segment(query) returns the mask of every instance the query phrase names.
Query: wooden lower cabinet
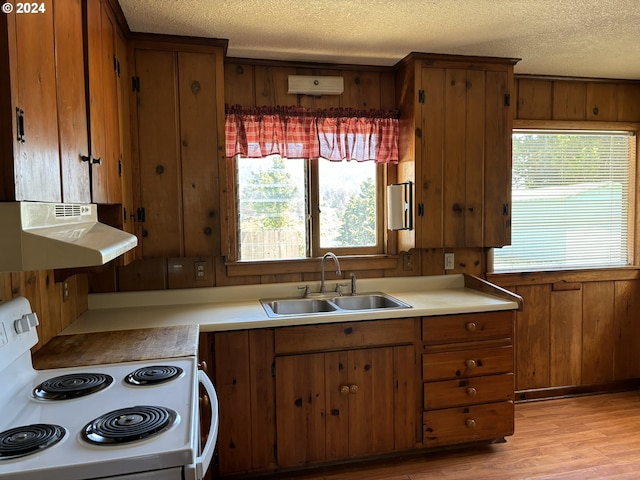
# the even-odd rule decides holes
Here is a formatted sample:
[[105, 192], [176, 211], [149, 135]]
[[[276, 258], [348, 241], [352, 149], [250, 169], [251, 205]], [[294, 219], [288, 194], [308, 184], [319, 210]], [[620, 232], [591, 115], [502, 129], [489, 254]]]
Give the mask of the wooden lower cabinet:
[[477, 314], [430, 317], [423, 318], [422, 325], [423, 353], [422, 360], [423, 398], [423, 421], [424, 445], [428, 447], [501, 439], [514, 433], [514, 366], [513, 337], [515, 312], [492, 312]]
[[431, 447], [501, 439], [513, 433], [514, 421], [513, 333], [515, 312], [492, 312], [479, 314], [349, 322], [262, 329], [206, 334], [200, 346], [209, 352], [208, 363], [214, 366], [212, 374], [219, 401], [219, 431], [214, 471], [216, 478], [239, 478], [247, 474], [289, 469]]
[[404, 361], [410, 361], [414, 356], [414, 346], [404, 346], [377, 348], [276, 357], [276, 376], [277, 464], [291, 466], [329, 460], [386, 453], [399, 449], [405, 449], [415, 436], [413, 428], [405, 422], [407, 410], [396, 410], [395, 406], [414, 390], [409, 382], [397, 382], [399, 374], [404, 376], [411, 370], [413, 362], [407, 365]]

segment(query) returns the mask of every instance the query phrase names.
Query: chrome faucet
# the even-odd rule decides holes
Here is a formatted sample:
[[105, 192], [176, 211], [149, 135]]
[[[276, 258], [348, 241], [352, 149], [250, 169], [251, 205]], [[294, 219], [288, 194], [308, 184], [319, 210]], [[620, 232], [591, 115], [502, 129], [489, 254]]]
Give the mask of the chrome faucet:
[[326, 252], [322, 258], [321, 263], [321, 284], [319, 293], [324, 294], [326, 293], [325, 278], [325, 260], [327, 257], [332, 258], [336, 266], [336, 275], [341, 275], [342, 273], [340, 267], [339, 261], [336, 255], [331, 252]]

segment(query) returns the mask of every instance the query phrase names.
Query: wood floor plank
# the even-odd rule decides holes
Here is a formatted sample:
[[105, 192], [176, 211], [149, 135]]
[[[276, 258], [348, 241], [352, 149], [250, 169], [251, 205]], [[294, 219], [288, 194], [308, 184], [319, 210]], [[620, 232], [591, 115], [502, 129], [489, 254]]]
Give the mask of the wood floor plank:
[[516, 405], [515, 434], [504, 443], [469, 447], [450, 451], [432, 452], [416, 457], [378, 461], [363, 464], [321, 469], [311, 473], [282, 475], [278, 477], [284, 480], [513, 480], [637, 480], [640, 476], [640, 390], [626, 392], [587, 396], [565, 399], [541, 401]]

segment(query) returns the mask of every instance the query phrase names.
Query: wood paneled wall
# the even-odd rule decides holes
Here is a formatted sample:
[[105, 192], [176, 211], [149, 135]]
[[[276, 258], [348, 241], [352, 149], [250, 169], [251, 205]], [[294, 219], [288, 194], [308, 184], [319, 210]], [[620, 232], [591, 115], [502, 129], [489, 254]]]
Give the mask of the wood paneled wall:
[[[296, 105], [314, 109], [320, 108], [343, 107], [365, 109], [395, 109], [395, 85], [394, 74], [391, 68], [335, 66], [328, 65], [308, 66], [267, 62], [251, 63], [238, 59], [228, 59], [225, 63], [225, 102], [231, 105], [238, 104], [246, 107], [259, 106]], [[288, 75], [325, 75], [342, 76], [344, 80], [344, 92], [340, 95], [326, 95], [318, 97], [288, 94]]]
[[77, 274], [70, 277], [61, 282], [55, 282], [54, 271], [48, 270], [46, 271], [36, 271], [0, 273], [0, 301], [5, 301], [18, 296], [25, 296], [29, 301], [32, 309], [38, 316], [40, 324], [38, 328], [39, 343], [32, 349], [35, 351], [60, 332], [87, 310], [88, 288], [87, 274]]
[[626, 122], [640, 122], [640, 82], [607, 80], [559, 78], [516, 76], [516, 89], [515, 96], [517, 100], [516, 120], [575, 121]]

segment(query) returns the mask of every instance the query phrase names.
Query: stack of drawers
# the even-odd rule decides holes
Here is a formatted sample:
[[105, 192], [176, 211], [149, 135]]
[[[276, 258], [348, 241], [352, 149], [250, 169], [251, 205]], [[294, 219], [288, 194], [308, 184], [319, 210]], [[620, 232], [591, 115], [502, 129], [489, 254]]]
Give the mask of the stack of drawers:
[[502, 440], [505, 436], [512, 435], [514, 430], [514, 369], [513, 336], [515, 313], [510, 311], [427, 317], [422, 319], [423, 352], [422, 357], [422, 376], [424, 393], [423, 410], [423, 434], [425, 446], [437, 446], [489, 440]]

